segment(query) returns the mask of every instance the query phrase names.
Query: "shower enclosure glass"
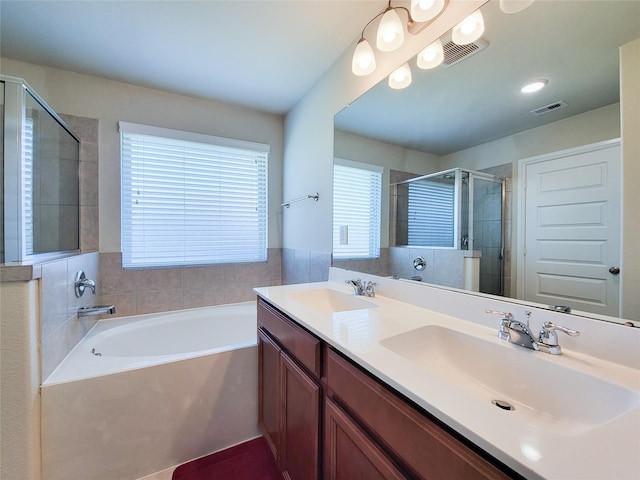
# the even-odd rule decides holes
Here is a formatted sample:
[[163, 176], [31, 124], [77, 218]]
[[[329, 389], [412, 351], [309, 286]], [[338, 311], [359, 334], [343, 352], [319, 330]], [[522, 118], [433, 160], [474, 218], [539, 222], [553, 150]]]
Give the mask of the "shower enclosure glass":
[[22, 262], [42, 253], [75, 251], [79, 249], [79, 140], [74, 136], [55, 112], [21, 79], [1, 76], [2, 92], [2, 142], [3, 146], [2, 179], [2, 215], [3, 247], [0, 263]]
[[489, 174], [457, 168], [411, 179], [391, 185], [393, 197], [395, 201], [395, 218], [391, 225], [394, 230], [390, 238], [395, 238], [395, 246], [427, 247], [443, 249], [480, 251], [481, 255], [480, 262], [480, 280], [479, 290], [484, 293], [503, 294], [503, 259], [504, 255], [503, 234], [503, 208], [504, 186], [502, 181]]

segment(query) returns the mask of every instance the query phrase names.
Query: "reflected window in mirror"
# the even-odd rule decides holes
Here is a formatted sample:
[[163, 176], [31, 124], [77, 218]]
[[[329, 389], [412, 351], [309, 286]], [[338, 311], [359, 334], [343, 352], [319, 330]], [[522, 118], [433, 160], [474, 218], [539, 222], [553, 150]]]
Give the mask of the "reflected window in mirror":
[[383, 167], [340, 159], [335, 159], [333, 179], [333, 255], [335, 259], [355, 259], [378, 258], [380, 254], [381, 196]]

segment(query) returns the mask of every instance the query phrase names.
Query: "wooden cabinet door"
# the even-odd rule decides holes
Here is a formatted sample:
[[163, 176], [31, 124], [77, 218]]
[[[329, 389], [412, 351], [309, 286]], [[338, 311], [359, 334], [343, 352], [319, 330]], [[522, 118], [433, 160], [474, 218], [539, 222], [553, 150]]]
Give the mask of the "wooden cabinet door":
[[285, 353], [281, 352], [281, 381], [283, 397], [281, 451], [283, 475], [285, 479], [296, 480], [314, 480], [319, 478], [319, 436], [320, 430], [319, 419], [321, 390], [319, 385], [308, 375]]
[[259, 427], [268, 443], [277, 462], [280, 467], [281, 427], [282, 396], [280, 380], [281, 376], [280, 365], [280, 347], [260, 328], [258, 332], [259, 380]]
[[325, 402], [325, 422], [323, 455], [325, 480], [400, 480], [406, 478], [380, 449], [342, 410], [337, 404], [327, 398]]

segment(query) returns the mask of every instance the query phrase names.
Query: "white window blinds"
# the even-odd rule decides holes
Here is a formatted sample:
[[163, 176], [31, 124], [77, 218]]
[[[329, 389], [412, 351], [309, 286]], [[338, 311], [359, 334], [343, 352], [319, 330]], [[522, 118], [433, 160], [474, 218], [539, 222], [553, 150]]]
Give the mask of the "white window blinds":
[[380, 254], [381, 183], [382, 179], [382, 167], [337, 159], [334, 163], [333, 190], [333, 256], [338, 259], [357, 258], [378, 258]]
[[122, 174], [121, 214], [123, 267], [141, 267], [212, 264], [246, 262], [262, 262], [267, 260], [267, 167], [268, 145], [258, 144], [120, 122]]
[[34, 127], [32, 118], [25, 118], [23, 133], [23, 163], [22, 161], [23, 175], [24, 203], [24, 224], [25, 228], [24, 232], [25, 250], [26, 255], [32, 255], [34, 251], [34, 192], [33, 188], [34, 184], [34, 163], [33, 159], [34, 147]]
[[408, 197], [408, 213], [409, 217], [408, 228], [408, 234], [409, 244], [433, 247], [454, 247], [454, 199], [455, 189], [453, 184], [442, 183], [426, 180], [409, 184]]

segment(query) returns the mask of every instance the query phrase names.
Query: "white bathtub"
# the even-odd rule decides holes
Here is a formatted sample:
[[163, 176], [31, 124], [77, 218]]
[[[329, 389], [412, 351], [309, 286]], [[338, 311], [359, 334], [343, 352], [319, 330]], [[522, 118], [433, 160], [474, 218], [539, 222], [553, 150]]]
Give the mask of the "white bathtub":
[[256, 303], [246, 303], [113, 319], [99, 321], [42, 385], [43, 479], [136, 479], [258, 436], [257, 423], [257, 368]]

